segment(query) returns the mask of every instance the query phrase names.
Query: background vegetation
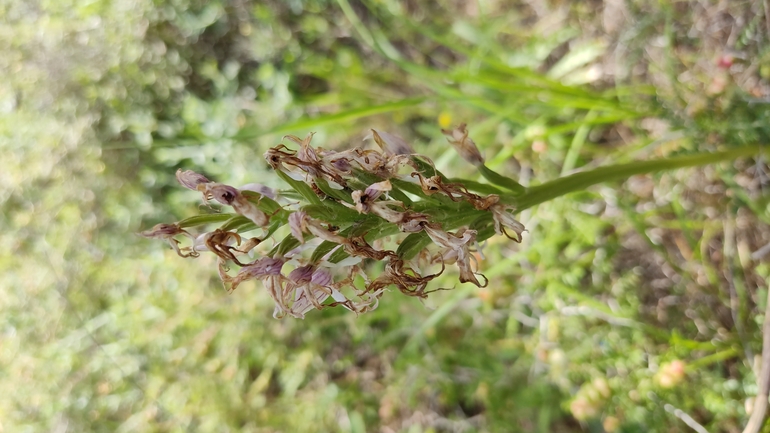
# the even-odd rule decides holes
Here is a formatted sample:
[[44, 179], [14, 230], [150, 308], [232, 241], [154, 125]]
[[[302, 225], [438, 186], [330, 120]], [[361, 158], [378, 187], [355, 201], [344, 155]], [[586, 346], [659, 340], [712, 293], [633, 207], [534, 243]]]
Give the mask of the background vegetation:
[[272, 320], [272, 303], [258, 285], [246, 285], [230, 296], [221, 289], [212, 262], [181, 260], [169, 249], [134, 235], [158, 222], [180, 219], [197, 211], [199, 196], [176, 185], [172, 174], [180, 166], [236, 186], [255, 181], [281, 187], [260, 156], [284, 134], [317, 133], [313, 144], [339, 149], [357, 144], [373, 126], [403, 136], [447, 173], [476, 176], [449, 148], [439, 129], [465, 121], [494, 169], [533, 185], [581, 168], [724, 147], [767, 143], [770, 136], [770, 47], [762, 2], [599, 0], [578, 2], [552, 1], [230, 0], [0, 0], [0, 165], [0, 309], [0, 417], [3, 431], [421, 432], [522, 431], [681, 431], [688, 417], [710, 431], [740, 432], [757, 390], [755, 375], [768, 282], [769, 206], [767, 162], [761, 158], [630, 179], [555, 200], [520, 214], [529, 231], [521, 245], [495, 238], [486, 245], [481, 265], [491, 284], [482, 290], [466, 284], [435, 294], [425, 303], [389, 292], [375, 312], [358, 317], [339, 308], [310, 313], [306, 320]]

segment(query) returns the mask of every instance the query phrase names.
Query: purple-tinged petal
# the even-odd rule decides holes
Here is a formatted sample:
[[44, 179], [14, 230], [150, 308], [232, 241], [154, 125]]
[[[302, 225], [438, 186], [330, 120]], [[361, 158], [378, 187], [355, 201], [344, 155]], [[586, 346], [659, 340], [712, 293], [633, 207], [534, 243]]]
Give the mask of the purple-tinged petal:
[[322, 269], [316, 269], [313, 273], [311, 279], [311, 283], [320, 286], [327, 287], [331, 285], [333, 279], [331, 274], [328, 270]]
[[304, 266], [298, 267], [289, 273], [288, 278], [293, 282], [298, 284], [307, 283], [311, 281], [313, 277], [314, 271], [314, 266], [310, 265], [306, 265]]
[[183, 186], [189, 189], [193, 190], [197, 190], [198, 185], [208, 183], [212, 182], [203, 175], [198, 173], [191, 170], [187, 170], [183, 171], [179, 168], [176, 173], [176, 177], [179, 183]]
[[303, 233], [305, 230], [305, 219], [307, 215], [304, 211], [297, 211], [289, 215], [288, 219], [288, 223], [293, 237], [295, 237], [300, 243], [304, 243], [304, 238]]

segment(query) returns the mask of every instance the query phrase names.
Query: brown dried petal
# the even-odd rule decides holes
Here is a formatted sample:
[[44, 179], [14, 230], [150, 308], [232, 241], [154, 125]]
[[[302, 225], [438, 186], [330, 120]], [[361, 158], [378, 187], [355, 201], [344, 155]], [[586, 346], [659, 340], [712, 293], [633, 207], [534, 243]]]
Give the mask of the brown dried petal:
[[140, 235], [146, 238], [159, 239], [168, 239], [174, 236], [181, 234], [185, 234], [190, 235], [186, 231], [182, 229], [176, 224], [161, 223], [156, 225], [151, 229], [146, 231], [140, 232]]
[[[526, 229], [524, 225], [513, 217], [512, 213], [508, 211], [514, 208], [500, 204], [495, 204], [489, 208], [493, 212], [494, 225], [496, 233], [505, 235], [508, 238], [520, 243], [522, 240], [522, 234]], [[515, 238], [511, 236], [506, 229], [512, 230], [515, 234]]]
[[442, 133], [447, 136], [447, 139], [453, 146], [461, 157], [472, 164], [476, 166], [480, 165], [484, 163], [484, 159], [475, 143], [468, 136], [468, 132], [466, 128], [466, 124], [463, 123], [453, 130], [442, 130]]
[[470, 264], [471, 257], [470, 250], [470, 246], [475, 242], [477, 232], [474, 230], [460, 230], [455, 234], [443, 231], [429, 224], [424, 227], [425, 231], [434, 243], [440, 247], [450, 250], [456, 258], [457, 265], [460, 270], [460, 282], [471, 282], [480, 287], [483, 287], [476, 278]]
[[[146, 238], [167, 240], [169, 244], [179, 256], [184, 258], [191, 257], [198, 257], [199, 253], [193, 249], [191, 251], [189, 247], [182, 248], [179, 247], [179, 242], [173, 237], [181, 234], [190, 238], [194, 245], [195, 238], [188, 232], [180, 228], [178, 224], [172, 224], [162, 223], [155, 225], [152, 229], [138, 233], [142, 236]], [[182, 250], [190, 250], [190, 253], [183, 253]]]

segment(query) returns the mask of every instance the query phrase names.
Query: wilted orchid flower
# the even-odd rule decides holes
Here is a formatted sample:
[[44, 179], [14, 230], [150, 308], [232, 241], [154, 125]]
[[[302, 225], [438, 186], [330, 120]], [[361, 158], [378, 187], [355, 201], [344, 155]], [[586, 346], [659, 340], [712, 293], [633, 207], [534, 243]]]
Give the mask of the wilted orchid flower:
[[310, 146], [313, 134], [311, 133], [303, 141], [298, 137], [291, 135], [283, 137], [300, 145], [299, 151], [293, 151], [282, 145], [269, 149], [264, 156], [273, 169], [282, 172], [296, 180], [300, 180], [310, 182], [314, 179], [323, 178], [331, 183], [331, 185], [341, 189], [345, 186], [345, 181], [342, 174], [338, 173], [336, 168], [327, 166], [318, 151]]
[[466, 124], [463, 123], [453, 130], [442, 130], [442, 133], [447, 136], [447, 140], [456, 150], [461, 157], [475, 166], [478, 166], [484, 164], [484, 159], [474, 141], [468, 137], [468, 132], [466, 128]]
[[355, 208], [360, 213], [365, 214], [372, 213], [377, 215], [389, 222], [398, 224], [404, 220], [405, 212], [400, 212], [392, 209], [388, 206], [398, 206], [403, 207], [403, 203], [395, 200], [377, 200], [384, 193], [391, 190], [392, 186], [390, 180], [385, 180], [371, 185], [363, 191], [359, 190], [355, 191], [351, 194]]
[[[289, 203], [282, 210], [268, 216], [258, 201], [252, 201], [250, 191], [275, 199], [276, 193], [260, 184], [249, 184], [239, 188], [215, 182], [191, 170], [178, 170], [175, 175], [182, 186], [202, 193], [204, 202], [212, 200], [232, 208], [271, 234], [284, 223], [300, 244], [279, 242], [273, 257], [262, 257], [250, 263], [244, 257], [263, 241], [257, 238], [245, 238], [240, 231], [254, 228], [229, 219], [220, 229], [205, 232], [196, 238], [176, 224], [161, 224], [141, 235], [165, 240], [183, 257], [197, 256], [201, 250], [216, 254], [219, 275], [227, 290], [234, 291], [244, 280], [259, 279], [275, 302], [274, 317], [291, 316], [301, 318], [311, 309], [339, 305], [358, 313], [374, 309], [384, 292], [394, 286], [406, 295], [426, 297], [428, 282], [442, 273], [445, 265], [456, 263], [460, 271], [460, 280], [481, 286], [471, 262], [475, 259], [477, 231], [464, 228], [451, 232], [441, 227], [455, 228], [463, 221], [478, 221], [480, 231], [493, 222], [495, 231], [520, 243], [524, 226], [512, 216], [513, 207], [501, 203], [504, 194], [477, 195], [466, 187], [467, 182], [450, 180], [436, 170], [429, 158], [417, 156], [406, 141], [390, 133], [372, 129], [369, 137], [375, 141], [379, 149], [356, 148], [340, 152], [311, 147], [312, 133], [303, 139], [290, 135], [283, 137], [299, 146], [295, 151], [282, 144], [267, 151], [265, 157], [272, 168], [305, 185], [289, 182], [296, 193], [312, 202], [308, 208]], [[478, 167], [486, 177], [483, 157], [463, 124], [450, 131], [442, 131], [461, 156]], [[441, 273], [424, 276], [420, 274], [420, 260], [430, 258], [428, 250], [413, 251], [426, 240], [423, 236], [405, 237], [394, 230], [394, 224], [403, 234], [423, 232], [442, 250], [431, 263], [441, 262]], [[338, 209], [345, 205], [361, 214], [375, 215], [386, 221], [367, 218], [363, 225]], [[184, 227], [210, 224], [222, 219], [212, 215], [184, 221]], [[369, 261], [385, 262], [385, 269], [376, 276], [363, 266]], [[186, 235], [194, 241], [191, 247], [180, 248], [176, 235]], [[313, 210], [313, 215], [331, 215], [332, 220], [312, 218], [302, 209]], [[334, 280], [332, 273], [347, 271], [347, 278]], [[235, 275], [229, 275], [232, 264], [242, 267]], [[294, 269], [287, 276], [282, 273], [285, 264]], [[396, 250], [388, 249], [395, 244], [401, 244]], [[309, 197], [309, 187], [317, 197]], [[339, 261], [342, 252], [349, 256]], [[305, 253], [313, 250], [312, 258]], [[276, 203], [270, 202], [271, 211]]]
[[294, 317], [300, 318], [304, 318], [304, 314], [315, 308], [319, 310], [323, 308], [322, 304], [332, 293], [332, 277], [330, 272], [325, 269], [318, 269], [311, 265], [307, 265], [295, 268], [288, 276], [287, 292], [294, 292], [293, 297], [293, 303], [289, 309], [289, 313]]
[[323, 153], [323, 158], [326, 163], [335, 163], [334, 170], [343, 169], [349, 164], [353, 166], [357, 165], [362, 171], [387, 179], [397, 176], [400, 168], [409, 165], [413, 164], [409, 155], [384, 153], [374, 150], [367, 150], [357, 148], [339, 152], [327, 151]]
[[412, 268], [407, 266], [401, 258], [391, 256], [388, 261], [385, 267], [385, 271], [376, 279], [367, 285], [367, 291], [378, 293], [391, 285], [395, 285], [401, 292], [407, 295], [423, 298], [427, 297], [428, 292], [426, 289], [429, 282], [443, 273], [444, 269], [443, 264], [441, 271], [435, 274], [423, 276]]
[[348, 244], [348, 241], [345, 237], [338, 235], [323, 227], [319, 221], [308, 216], [306, 212], [302, 211], [298, 211], [289, 215], [289, 224], [292, 235], [301, 243], [305, 243], [303, 233], [309, 233], [323, 240], [342, 245]]
[[[268, 216], [242, 195], [239, 190], [231, 186], [218, 183], [212, 182], [204, 176], [191, 170], [183, 171], [179, 168], [176, 173], [176, 177], [180, 184], [189, 189], [199, 191], [203, 193], [203, 198], [206, 203], [212, 198], [222, 204], [232, 206], [236, 213], [246, 217], [260, 227], [266, 226], [269, 221]], [[267, 188], [257, 184], [249, 184], [244, 189], [253, 190], [254, 185]]]
[[247, 218], [259, 227], [265, 227], [269, 222], [269, 218], [265, 213], [258, 209], [256, 205], [243, 196], [239, 190], [231, 186], [212, 182], [212, 183], [199, 184], [197, 188], [203, 193], [205, 202], [212, 198], [222, 204], [232, 206], [236, 213]]
[[391, 190], [392, 188], [390, 181], [386, 180], [371, 185], [362, 191], [360, 190], [354, 191], [351, 195], [356, 209], [360, 213], [369, 213], [374, 202], [384, 193]]
[[[522, 240], [522, 234], [526, 229], [524, 225], [513, 217], [512, 213], [508, 211], [515, 209], [513, 207], [500, 204], [493, 204], [489, 209], [493, 214], [495, 233], [504, 235], [510, 239], [520, 243]], [[515, 233], [515, 237], [512, 237], [505, 229], [510, 229]]]
[[243, 266], [236, 276], [228, 278], [226, 282], [230, 283], [229, 291], [233, 292], [242, 282], [254, 279], [261, 280], [268, 293], [275, 302], [275, 306], [273, 316], [276, 318], [282, 317], [289, 313], [290, 309], [286, 302], [285, 289], [287, 278], [280, 272], [287, 259], [281, 257], [277, 258], [263, 257], [250, 264]]
[[457, 234], [450, 233], [429, 225], [425, 225], [424, 230], [435, 244], [442, 248], [446, 249], [452, 256], [456, 258], [456, 262], [460, 271], [460, 282], [471, 282], [479, 287], [483, 287], [479, 282], [472, 269], [470, 262], [472, 256], [470, 252], [470, 247], [476, 240], [477, 231], [473, 230], [465, 229], [458, 230]]
[[402, 232], [407, 233], [416, 233], [422, 231], [425, 225], [429, 223], [429, 216], [425, 214], [408, 211], [404, 214], [403, 222], [402, 220], [399, 224], [399, 228]]
[[246, 266], [237, 259], [238, 255], [246, 254], [262, 241], [257, 238], [251, 238], [243, 242], [241, 237], [238, 233], [216, 229], [215, 231], [203, 234], [196, 238], [193, 248], [194, 251], [209, 251], [213, 253], [223, 260], [230, 260], [241, 266]]
[[198, 190], [198, 185], [212, 182], [203, 175], [190, 170], [183, 171], [179, 168], [176, 173], [176, 177], [179, 183], [183, 186], [189, 189], [194, 190]]
[[[198, 257], [199, 253], [191, 248], [189, 253], [183, 253], [179, 246], [179, 242], [174, 237], [181, 234], [190, 238], [194, 244], [196, 238], [176, 224], [161, 223], [154, 226], [152, 229], [138, 233], [142, 236], [146, 238], [167, 240], [169, 244], [179, 256], [186, 258], [187, 257]], [[185, 249], [189, 249], [186, 246]]]

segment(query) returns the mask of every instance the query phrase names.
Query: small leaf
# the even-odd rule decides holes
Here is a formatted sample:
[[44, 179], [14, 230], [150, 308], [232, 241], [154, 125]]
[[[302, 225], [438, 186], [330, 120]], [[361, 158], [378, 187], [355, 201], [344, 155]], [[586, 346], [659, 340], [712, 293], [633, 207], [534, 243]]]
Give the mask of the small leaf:
[[322, 258], [324, 256], [334, 249], [339, 245], [328, 241], [324, 241], [316, 248], [311, 256], [310, 262], [315, 263], [319, 262]]
[[271, 218], [270, 222], [264, 235], [262, 239], [267, 239], [279, 228], [283, 226], [287, 223], [289, 213], [285, 211], [285, 218], [283, 212], [281, 218]]
[[311, 217], [325, 221], [339, 226], [343, 223], [351, 223], [362, 220], [363, 215], [352, 209], [331, 201], [325, 201], [324, 204], [316, 205], [317, 204], [303, 206], [302, 210], [308, 213]]
[[396, 252], [402, 259], [408, 260], [414, 257], [422, 250], [429, 245], [431, 241], [425, 232], [421, 232], [417, 233], [413, 233], [407, 236], [400, 244]]
[[[292, 234], [288, 234], [267, 254], [271, 257], [276, 257], [276, 255], [282, 257], [286, 255], [290, 251], [300, 245], [299, 241], [295, 238], [294, 238]], [[305, 239], [313, 236], [307, 235], [306, 234]]]
[[177, 223], [180, 228], [184, 228], [197, 226], [206, 224], [217, 223], [223, 222], [228, 220], [234, 216], [234, 214], [226, 213], [221, 213], [219, 214], [210, 214], [196, 215], [182, 220]]
[[257, 227], [252, 221], [245, 217], [240, 215], [236, 215], [231, 218], [224, 223], [220, 228], [221, 230], [230, 231], [236, 230], [237, 231], [244, 231], [253, 230], [257, 228]]
[[349, 257], [349, 255], [345, 250], [344, 248], [340, 248], [334, 252], [329, 258], [329, 262], [334, 263], [338, 263], [348, 257]]
[[261, 210], [269, 214], [273, 213], [282, 208], [282, 206], [274, 200], [268, 197], [253, 191], [241, 191], [241, 194], [249, 201], [255, 204]]
[[483, 177], [492, 183], [510, 190], [516, 195], [519, 195], [525, 193], [527, 189], [517, 182], [510, 178], [501, 175], [495, 172], [482, 164], [483, 165], [478, 166], [479, 170]]
[[373, 232], [379, 232], [382, 225], [389, 225], [386, 221], [377, 217], [367, 216], [362, 215], [359, 221], [346, 230], [342, 234], [346, 236], [358, 236], [367, 235]]
[[395, 178], [390, 179], [391, 183], [394, 187], [398, 187], [400, 190], [405, 191], [411, 194], [416, 195], [422, 198], [431, 199], [433, 197], [425, 195], [422, 189], [419, 185]]
[[332, 198], [352, 204], [353, 202], [350, 191], [344, 189], [342, 190], [335, 189], [330, 187], [328, 183], [325, 179], [318, 178], [313, 181], [319, 189], [328, 196]]
[[312, 188], [305, 183], [294, 179], [289, 176], [285, 173], [279, 170], [274, 171], [277, 173], [279, 177], [290, 185], [290, 187], [298, 193], [307, 201], [313, 204], [321, 204], [321, 201]]

